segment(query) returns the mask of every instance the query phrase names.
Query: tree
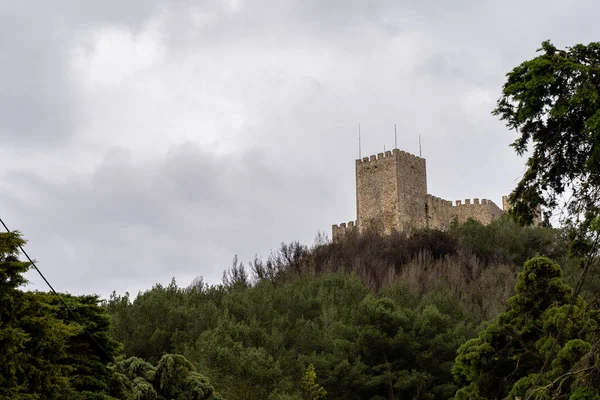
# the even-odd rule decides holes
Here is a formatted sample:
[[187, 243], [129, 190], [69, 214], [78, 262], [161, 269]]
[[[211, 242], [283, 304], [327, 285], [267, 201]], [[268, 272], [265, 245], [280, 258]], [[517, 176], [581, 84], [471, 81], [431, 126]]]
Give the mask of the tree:
[[155, 376], [155, 386], [159, 394], [168, 399], [179, 400], [199, 400], [212, 399], [214, 394], [214, 389], [206, 377], [197, 372], [193, 364], [183, 356], [179, 355], [167, 354], [161, 358], [156, 369]]
[[459, 321], [452, 321], [449, 316], [439, 311], [435, 305], [431, 304], [413, 308], [399, 306], [391, 299], [386, 297], [378, 298], [369, 295], [358, 305], [351, 320], [344, 326], [338, 325], [341, 335], [334, 342], [334, 353], [323, 362], [315, 358], [315, 364], [324, 372], [321, 378], [331, 397], [350, 399], [410, 399], [421, 400], [448, 399], [455, 393], [456, 387], [452, 381], [451, 368], [458, 348], [465, 340], [467, 334], [472, 328]]
[[195, 367], [191, 362], [181, 355], [171, 354], [165, 354], [160, 360], [156, 368], [148, 362], [136, 357], [119, 357], [116, 361], [116, 365], [110, 366], [114, 373], [111, 385], [111, 394], [117, 398], [127, 400], [219, 400], [220, 398], [207, 378], [196, 371]]
[[600, 209], [600, 43], [594, 42], [587, 45], [577, 45], [560, 51], [548, 41], [544, 41], [540, 50], [543, 54], [531, 60], [525, 61], [508, 73], [501, 96], [493, 113], [506, 122], [508, 127], [519, 131], [519, 137], [511, 144], [517, 154], [524, 155], [529, 145], [533, 145], [527, 164], [527, 169], [517, 186], [508, 198], [514, 206], [511, 214], [524, 224], [531, 224], [534, 211], [540, 205], [553, 209], [564, 204], [564, 211], [561, 221], [585, 236], [585, 232]]
[[18, 260], [19, 247], [26, 243], [19, 232], [11, 233], [0, 233], [0, 398], [21, 399], [35, 399], [40, 395], [50, 399], [61, 398], [71, 393], [68, 375], [72, 368], [61, 361], [69, 354], [65, 347], [66, 340], [73, 334], [74, 328], [57, 319], [48, 312], [49, 306], [42, 301], [42, 297], [34, 293], [22, 291], [18, 289], [27, 282], [23, 275], [32, 264]]
[[149, 363], [136, 357], [130, 357], [126, 359], [122, 356], [117, 359], [115, 364], [110, 367], [114, 373], [111, 385], [111, 394], [116, 397], [121, 399], [142, 400], [154, 400], [158, 398], [158, 394], [152, 384], [154, 382], [156, 374], [156, 368]]
[[323, 399], [327, 396], [327, 391], [320, 385], [316, 381], [317, 375], [313, 364], [310, 364], [307, 368], [302, 378], [301, 383], [301, 389], [304, 395], [304, 399], [309, 400], [318, 400]]
[[[513, 205], [510, 215], [522, 224], [530, 224], [538, 205], [550, 208], [545, 213], [546, 217], [550, 217], [552, 209], [560, 208], [558, 216], [561, 224], [567, 231], [571, 253], [579, 258], [583, 270], [575, 291], [575, 300], [580, 291], [591, 265], [597, 264], [600, 236], [600, 43], [594, 42], [587, 45], [579, 44], [560, 51], [548, 41], [544, 41], [540, 50], [543, 54], [518, 66], [508, 73], [502, 94], [493, 113], [506, 122], [507, 126], [518, 131], [520, 136], [511, 144], [519, 155], [523, 155], [532, 146], [527, 163], [527, 169], [517, 186], [509, 196], [509, 200]], [[553, 350], [561, 335], [560, 330], [541, 369], [541, 375], [549, 365], [554, 354]], [[573, 309], [571, 304], [562, 321], [564, 327]], [[532, 388], [539, 384], [539, 379], [532, 383]]]
[[[561, 268], [546, 257], [537, 257], [525, 263], [523, 270], [519, 273], [516, 293], [509, 301], [510, 309], [493, 320], [478, 337], [470, 340], [460, 347], [452, 372], [461, 387], [456, 394], [456, 399], [487, 399], [512, 398], [516, 395], [524, 395], [540, 377], [539, 372], [547, 357], [574, 294], [572, 289], [563, 283]], [[559, 351], [550, 368], [532, 393], [538, 398], [565, 398], [569, 395], [585, 392], [599, 394], [598, 357], [589, 353], [593, 343], [597, 343], [600, 324], [599, 313], [578, 297], [573, 315], [559, 344]], [[585, 373], [578, 376], [569, 372], [574, 366]]]
[[[96, 296], [79, 296], [61, 295], [62, 301], [53, 293], [22, 291], [21, 286], [27, 283], [23, 275], [30, 267], [31, 263], [18, 260], [19, 249], [26, 243], [19, 232], [0, 233], [0, 322], [0, 398], [21, 399], [113, 399], [108, 393], [118, 393], [119, 384], [115, 381], [116, 373], [108, 364], [121, 346], [108, 335], [109, 325], [109, 314], [100, 307]], [[91, 340], [89, 333], [93, 334], [95, 340]], [[104, 350], [98, 347], [99, 342]]]
[[59, 299], [55, 294], [37, 292], [36, 294], [46, 306], [47, 312], [70, 327], [71, 333], [64, 343], [66, 354], [60, 362], [69, 365], [72, 370], [69, 383], [75, 391], [83, 393], [108, 393], [111, 379], [113, 372], [108, 366], [118, 354], [122, 345], [109, 335], [110, 327], [110, 317], [105, 309], [99, 305], [99, 298], [95, 295], [74, 296], [69, 294], [61, 293]]

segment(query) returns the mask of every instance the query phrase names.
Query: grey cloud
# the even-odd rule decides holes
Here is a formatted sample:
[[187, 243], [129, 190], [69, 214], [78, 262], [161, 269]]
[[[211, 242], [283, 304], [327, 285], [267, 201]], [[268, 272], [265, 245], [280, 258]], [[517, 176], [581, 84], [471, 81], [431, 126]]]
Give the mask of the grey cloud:
[[216, 157], [190, 144], [173, 150], [163, 161], [137, 164], [122, 150], [113, 150], [92, 175], [72, 176], [62, 183], [50, 182], [28, 171], [8, 171], [4, 179], [13, 194], [0, 194], [0, 203], [7, 204], [14, 220], [28, 221], [11, 229], [21, 229], [30, 243], [31, 255], [41, 260], [40, 266], [61, 286], [79, 292], [99, 292], [105, 295], [115, 288], [121, 292], [135, 287], [140, 289], [173, 276], [204, 276], [208, 281], [217, 282], [233, 256], [239, 253], [242, 260], [247, 261], [257, 252], [266, 255], [291, 233], [314, 236], [321, 221], [326, 220], [327, 206], [320, 203], [321, 196], [329, 197], [335, 189], [322, 181], [318, 194], [305, 192], [316, 184], [305, 181], [316, 178], [297, 176], [290, 180], [278, 172], [276, 161], [258, 153], [234, 157]]
[[416, 66], [414, 70], [416, 74], [422, 74], [427, 75], [434, 79], [445, 80], [459, 80], [465, 82], [481, 84], [485, 82], [489, 82], [490, 75], [494, 74], [490, 71], [483, 71], [478, 69], [475, 61], [471, 55], [461, 51], [456, 52], [441, 52], [431, 55]]
[[23, 1], [6, 3], [0, 11], [0, 61], [2, 68], [0, 79], [0, 140], [5, 145], [16, 145], [23, 147], [58, 146], [73, 138], [81, 127], [83, 117], [80, 105], [81, 95], [80, 90], [69, 69], [70, 50], [75, 38], [98, 26], [122, 26], [134, 31], [142, 28], [147, 22], [164, 4], [158, 1], [103, 1], [94, 3], [71, 0], [63, 0], [55, 2]]
[[[405, 9], [390, 1], [360, 2], [279, 2], [274, 6], [272, 2], [243, 3], [240, 12], [227, 14], [225, 2], [210, 1], [199, 3], [187, 1], [164, 2], [156, 1], [132, 1], [124, 3], [115, 0], [93, 3], [65, 0], [52, 3], [26, 2], [12, 3], [3, 9], [0, 27], [0, 52], [5, 73], [0, 78], [0, 138], [6, 143], [17, 143], [21, 146], [39, 146], [52, 143], [56, 144], [73, 137], [81, 126], [83, 117], [80, 107], [80, 93], [68, 70], [69, 50], [74, 38], [98, 26], [122, 26], [134, 31], [141, 29], [152, 18], [162, 13], [168, 17], [167, 34], [171, 51], [181, 51], [203, 43], [214, 45], [224, 38], [238, 42], [245, 38], [260, 37], [264, 43], [275, 40], [281, 45], [293, 46], [293, 42], [308, 42], [314, 40], [329, 42], [331, 46], [352, 46], [359, 56], [370, 42], [369, 29], [376, 28], [394, 35], [407, 31], [406, 23], [415, 24], [414, 17], [426, 18], [425, 12], [432, 11], [415, 2]], [[216, 14], [216, 23], [208, 27], [195, 27], [192, 22], [194, 8]], [[453, 11], [457, 22], [461, 16], [460, 4], [453, 5], [450, 11], [438, 6], [434, 7], [437, 13]], [[481, 6], [465, 3], [461, 10], [470, 14], [481, 11]], [[440, 19], [441, 27], [449, 26], [444, 17]], [[480, 25], [473, 19], [474, 28]]]
[[66, 62], [66, 50], [62, 43], [68, 41], [68, 35], [58, 24], [44, 23], [38, 25], [43, 19], [39, 17], [31, 17], [10, 14], [5, 8], [0, 16], [0, 62], [2, 66], [2, 73], [0, 77], [0, 140], [5, 144], [16, 143], [22, 146], [38, 146], [57, 142], [73, 134], [77, 123], [76, 105], [74, 100], [78, 90], [67, 77]]
[[[387, 36], [396, 36], [406, 31], [404, 23], [412, 15], [411, 11], [398, 7], [396, 2], [390, 0], [360, 1], [333, 1], [323, 2], [314, 0], [302, 2], [288, 0], [275, 2], [240, 2], [241, 6], [237, 12], [228, 12], [224, 2], [213, 2], [193, 3], [182, 13], [171, 12], [167, 14], [169, 45], [175, 51], [181, 51], [189, 46], [210, 45], [226, 42], [241, 42], [260, 37], [262, 46], [287, 46], [292, 47], [316, 41], [341, 48], [352, 48], [356, 51], [368, 51], [369, 39], [374, 30]], [[199, 14], [206, 15], [204, 24], [194, 22]]]

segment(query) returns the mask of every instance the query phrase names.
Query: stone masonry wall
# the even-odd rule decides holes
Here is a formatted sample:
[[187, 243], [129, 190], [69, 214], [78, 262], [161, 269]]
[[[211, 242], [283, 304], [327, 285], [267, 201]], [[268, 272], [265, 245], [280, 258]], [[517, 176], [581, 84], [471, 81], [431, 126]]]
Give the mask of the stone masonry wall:
[[470, 199], [466, 199], [464, 203], [457, 199], [456, 204], [453, 208], [454, 214], [457, 218], [459, 223], [465, 222], [470, 218], [474, 219], [485, 225], [486, 225], [499, 218], [506, 213], [496, 205], [493, 201], [484, 199], [480, 203], [479, 199], [475, 198], [472, 203]]
[[389, 234], [393, 228], [397, 227], [399, 214], [398, 203], [398, 182], [397, 178], [398, 160], [395, 153], [387, 151], [376, 156], [365, 157], [361, 160], [356, 160], [357, 224], [361, 232], [371, 225]]
[[357, 225], [361, 231], [373, 225], [387, 234], [394, 229], [401, 231], [426, 227], [426, 210], [425, 206], [427, 193], [426, 164], [424, 159], [397, 149], [356, 160], [357, 217]]
[[453, 205], [451, 201], [445, 200], [431, 195], [427, 195], [427, 223], [429, 228], [442, 230], [447, 228], [454, 215], [452, 211]]
[[406, 152], [395, 149], [394, 153], [397, 157], [398, 161], [398, 171], [397, 171], [399, 203], [398, 208], [400, 213], [398, 217], [399, 221], [398, 228], [399, 231], [409, 231], [413, 229], [421, 229], [426, 227], [427, 215], [426, 204], [427, 196], [426, 160]]
[[427, 195], [428, 221], [428, 226], [433, 229], [438, 229], [443, 230], [448, 229], [450, 225], [455, 218], [461, 223], [465, 222], [470, 218], [474, 219], [486, 225], [506, 213], [496, 205], [493, 201], [485, 199], [466, 199], [463, 204], [462, 200], [457, 200], [455, 205], [450, 201], [441, 199], [434, 196]]
[[339, 225], [333, 225], [332, 228], [332, 238], [334, 241], [337, 240], [342, 237], [347, 233], [355, 229], [356, 229], [356, 221], [351, 221], [346, 224], [347, 223], [342, 223], [338, 226]]

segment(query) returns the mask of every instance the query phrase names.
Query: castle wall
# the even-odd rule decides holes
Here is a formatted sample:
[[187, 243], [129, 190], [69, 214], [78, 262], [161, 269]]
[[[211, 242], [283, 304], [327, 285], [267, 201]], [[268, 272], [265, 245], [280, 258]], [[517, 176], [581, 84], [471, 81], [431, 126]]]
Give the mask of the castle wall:
[[347, 223], [342, 223], [338, 226], [339, 225], [332, 225], [332, 238], [334, 241], [339, 239], [345, 235], [347, 233], [355, 229], [356, 229], [356, 221], [351, 221], [346, 224]]
[[398, 160], [397, 164], [398, 168], [397, 172], [398, 186], [398, 207], [400, 214], [398, 217], [398, 229], [401, 231], [409, 231], [413, 229], [421, 229], [426, 227], [427, 215], [426, 203], [427, 201], [427, 188], [426, 165], [426, 160], [406, 152], [395, 149], [394, 152]]
[[361, 160], [356, 160], [357, 224], [361, 232], [373, 225], [377, 229], [381, 230], [386, 233], [390, 233], [392, 229], [398, 226], [399, 211], [398, 206], [398, 182], [397, 177], [398, 165], [398, 159], [395, 152], [386, 151], [375, 156], [366, 157]]
[[455, 205], [450, 201], [446, 200], [430, 195], [427, 196], [428, 219], [428, 228], [444, 230], [448, 228], [455, 218], [461, 223], [465, 222], [470, 218], [474, 219], [486, 225], [506, 213], [496, 205], [493, 201], [485, 199], [466, 199], [465, 201], [457, 200]]
[[450, 223], [454, 217], [453, 209], [453, 205], [451, 201], [445, 200], [431, 195], [427, 195], [427, 228], [443, 230], [448, 228]]
[[484, 199], [480, 202], [477, 198], [472, 201], [467, 198], [463, 204], [460, 200], [456, 200], [456, 204], [453, 208], [454, 214], [457, 218], [459, 223], [465, 222], [470, 218], [474, 219], [485, 225], [487, 225], [500, 217], [506, 213], [496, 205], [493, 201]]

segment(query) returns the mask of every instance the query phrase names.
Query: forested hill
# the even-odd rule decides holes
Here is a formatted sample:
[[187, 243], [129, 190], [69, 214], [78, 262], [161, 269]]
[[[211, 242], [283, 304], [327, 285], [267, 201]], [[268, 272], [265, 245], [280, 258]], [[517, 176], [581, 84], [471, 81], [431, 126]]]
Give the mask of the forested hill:
[[[19, 288], [29, 264], [18, 260], [18, 245], [24, 243], [19, 233], [0, 234], [0, 277], [2, 309], [0, 331], [0, 399], [413, 399], [496, 398], [495, 391], [529, 378], [542, 365], [544, 348], [535, 347], [553, 328], [551, 313], [565, 305], [579, 269], [567, 254], [567, 242], [560, 230], [519, 226], [503, 218], [486, 227], [472, 221], [445, 232], [425, 230], [408, 237], [404, 235], [380, 236], [374, 233], [347, 237], [337, 244], [319, 240], [311, 247], [286, 243], [264, 261], [257, 259], [244, 266], [236, 260], [224, 273], [222, 284], [209, 286], [198, 279], [190, 286], [180, 288], [174, 280], [166, 286], [159, 284], [135, 296], [113, 294], [107, 301], [95, 297], [62, 295], [65, 304], [52, 294], [23, 291]], [[578, 319], [567, 336], [589, 335], [596, 310], [582, 299], [578, 306]], [[579, 339], [553, 373], [559, 374], [589, 343]], [[536, 329], [535, 335], [523, 330], [523, 321]], [[552, 258], [564, 268], [564, 284], [560, 267], [541, 255]], [[488, 396], [472, 397], [472, 392], [481, 393], [488, 389]], [[589, 297], [594, 290], [586, 286], [583, 297]], [[482, 385], [481, 376], [494, 376]], [[494, 362], [490, 354], [501, 355]]]
[[314, 366], [317, 384], [322, 386], [330, 399], [449, 399], [461, 385], [451, 373], [459, 347], [479, 333], [488, 322], [507, 309], [508, 298], [514, 294], [517, 275], [526, 260], [537, 255], [547, 255], [565, 267], [567, 282], [574, 282], [578, 269], [571, 266], [567, 258], [566, 245], [560, 231], [543, 228], [522, 228], [504, 218], [486, 227], [472, 221], [447, 232], [423, 231], [408, 238], [402, 234], [384, 237], [374, 234], [348, 237], [340, 243], [318, 243], [310, 248], [295, 243], [284, 245], [265, 261], [255, 260], [245, 266], [236, 261], [225, 273], [222, 286], [208, 286], [199, 279], [191, 286], [179, 287], [174, 280], [168, 286], [158, 285], [136, 297], [113, 295], [106, 305], [113, 320], [112, 335], [124, 345], [124, 353], [156, 363], [164, 353], [183, 354], [227, 399], [295, 399], [308, 398], [302, 379], [310, 365]]

